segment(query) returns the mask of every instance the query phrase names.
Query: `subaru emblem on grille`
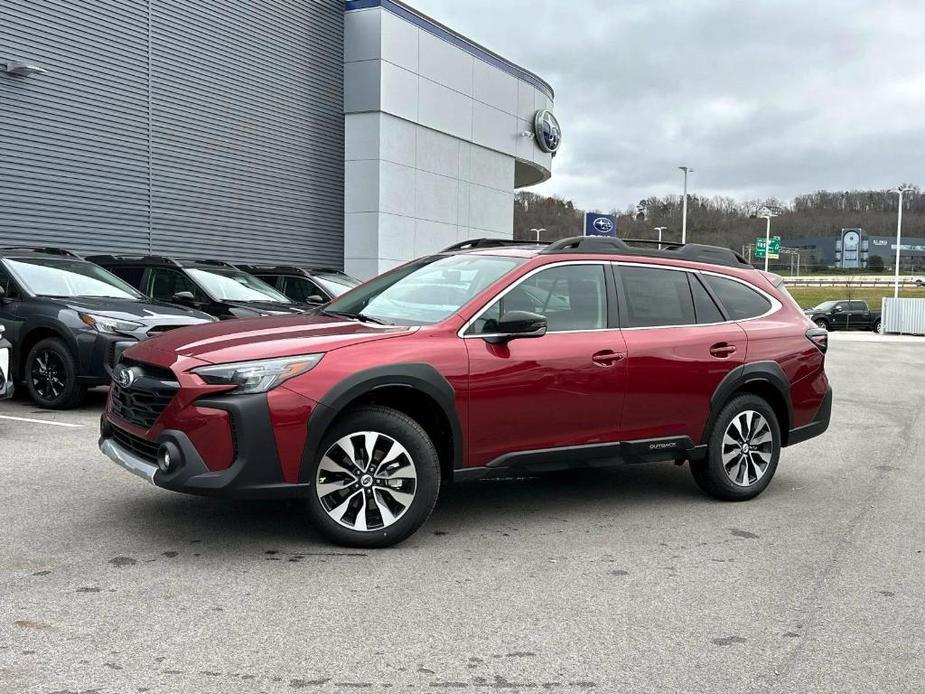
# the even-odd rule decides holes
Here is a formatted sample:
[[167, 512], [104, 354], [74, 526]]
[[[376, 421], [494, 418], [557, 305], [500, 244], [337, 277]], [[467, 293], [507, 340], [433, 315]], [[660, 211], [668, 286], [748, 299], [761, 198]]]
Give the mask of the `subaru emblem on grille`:
[[120, 365], [114, 373], [114, 379], [117, 384], [123, 388], [129, 388], [135, 382], [137, 375], [135, 371]]

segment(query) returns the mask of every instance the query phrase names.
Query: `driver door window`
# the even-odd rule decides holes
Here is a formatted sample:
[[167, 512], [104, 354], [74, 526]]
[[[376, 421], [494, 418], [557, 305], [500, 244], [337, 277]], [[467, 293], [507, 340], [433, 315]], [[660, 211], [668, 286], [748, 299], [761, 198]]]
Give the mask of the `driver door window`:
[[179, 292], [184, 291], [191, 292], [197, 301], [204, 301], [201, 290], [184, 274], [176, 270], [165, 268], [156, 268], [151, 270], [150, 285], [150, 295], [155, 299], [168, 302]]
[[607, 292], [603, 265], [581, 264], [551, 267], [534, 274], [513, 287], [479, 315], [467, 332], [470, 336], [496, 333], [501, 316], [511, 311], [525, 311], [545, 316], [548, 322], [547, 333], [607, 329]]
[[296, 302], [307, 303], [310, 297], [318, 297], [324, 300], [328, 299], [327, 293], [321, 290], [316, 284], [304, 277], [295, 277], [289, 276], [284, 278], [283, 288], [281, 290], [287, 297]]
[[0, 288], [2, 288], [4, 292], [2, 296], [7, 299], [15, 299], [19, 298], [19, 292], [10, 274], [2, 264], [0, 264]]

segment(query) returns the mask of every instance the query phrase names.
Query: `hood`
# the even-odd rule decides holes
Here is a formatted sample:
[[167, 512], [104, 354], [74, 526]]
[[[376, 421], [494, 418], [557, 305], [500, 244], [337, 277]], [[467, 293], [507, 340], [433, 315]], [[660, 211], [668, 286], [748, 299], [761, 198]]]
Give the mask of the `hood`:
[[132, 349], [132, 355], [144, 361], [141, 353], [147, 349], [170, 353], [212, 363], [225, 363], [258, 359], [266, 359], [327, 351], [358, 343], [410, 334], [418, 328], [403, 326], [386, 326], [319, 315], [297, 315], [232, 320], [178, 329], [147, 340]]
[[76, 311], [123, 320], [139, 322], [146, 325], [167, 324], [195, 324], [215, 321], [207, 314], [190, 308], [147, 300], [138, 301], [101, 297], [74, 297], [61, 299], [48, 299], [63, 304]]

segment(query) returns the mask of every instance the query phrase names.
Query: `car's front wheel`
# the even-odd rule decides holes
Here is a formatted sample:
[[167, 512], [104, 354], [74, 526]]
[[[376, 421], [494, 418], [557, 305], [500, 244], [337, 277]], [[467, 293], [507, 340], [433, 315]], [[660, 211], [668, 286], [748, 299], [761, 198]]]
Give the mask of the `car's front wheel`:
[[883, 332], [881, 319], [877, 319], [874, 324], [873, 326], [873, 330], [875, 333], [882, 334]]
[[750, 499], [761, 493], [769, 484], [776, 470], [781, 446], [781, 435], [777, 418], [771, 406], [761, 397], [751, 394], [745, 394], [736, 397], [723, 407], [716, 420], [708, 442], [708, 452], [705, 459], [691, 462], [693, 477], [700, 488], [709, 495], [723, 500], [738, 501]]
[[27, 390], [33, 400], [38, 406], [49, 409], [66, 409], [79, 406], [87, 389], [77, 382], [77, 369], [75, 359], [63, 341], [57, 338], [48, 338], [38, 342], [29, 352], [26, 359], [24, 376]]
[[329, 539], [338, 544], [357, 547], [385, 547], [400, 542], [415, 532], [429, 517], [435, 505], [440, 485], [440, 466], [437, 451], [424, 429], [415, 421], [401, 412], [385, 407], [370, 406], [356, 409], [337, 420], [322, 442], [311, 472], [312, 488], [307, 501], [308, 514], [314, 526]]
[[813, 322], [817, 325], [816, 326], [824, 329], [828, 331], [830, 328], [829, 322], [823, 319], [818, 319]]

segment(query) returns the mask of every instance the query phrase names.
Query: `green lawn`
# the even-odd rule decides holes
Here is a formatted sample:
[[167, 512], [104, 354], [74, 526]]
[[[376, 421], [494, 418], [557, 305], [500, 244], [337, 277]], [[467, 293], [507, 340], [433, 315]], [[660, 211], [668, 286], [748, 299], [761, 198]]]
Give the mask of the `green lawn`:
[[[867, 302], [871, 308], [878, 310], [881, 308], [881, 298], [893, 296], [893, 287], [865, 287], [787, 287], [790, 293], [803, 308], [811, 308], [827, 300], [862, 300]], [[912, 297], [925, 298], [925, 288], [900, 288], [900, 297]]]

